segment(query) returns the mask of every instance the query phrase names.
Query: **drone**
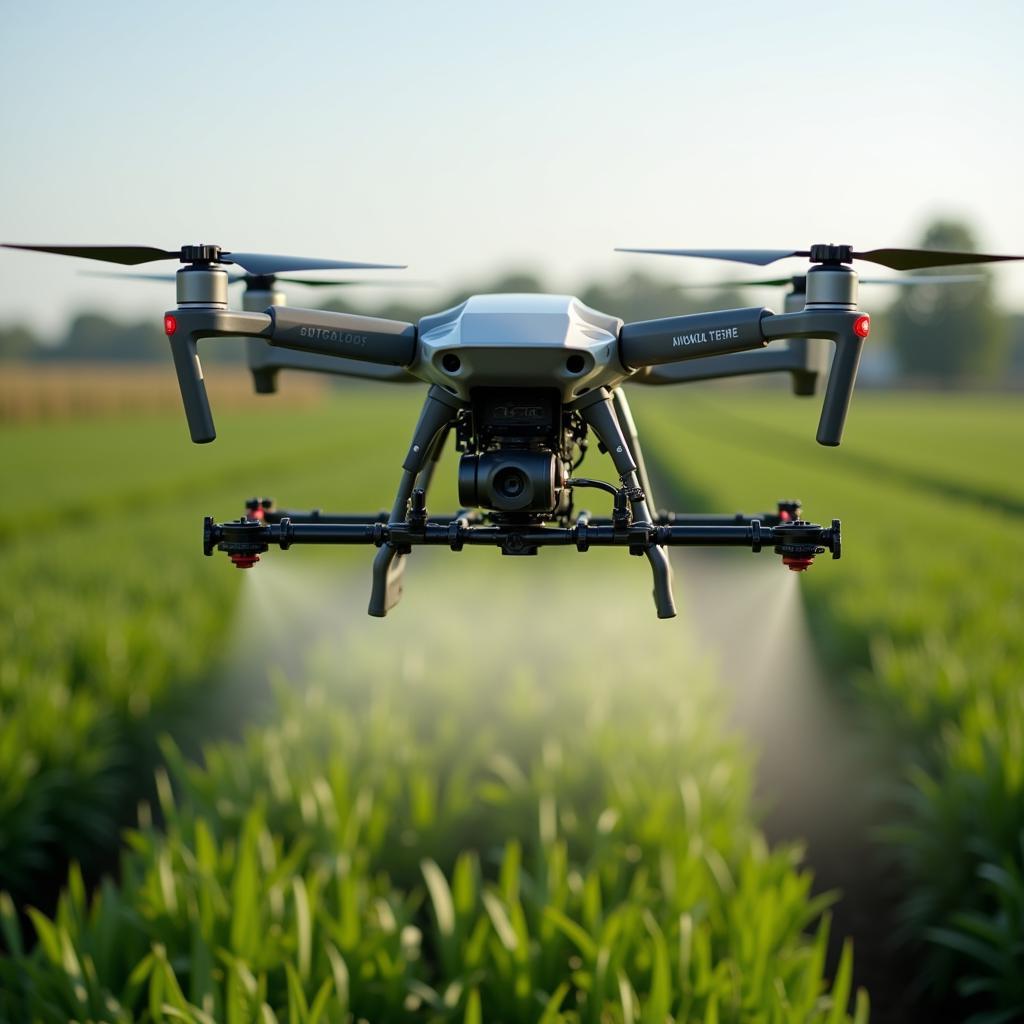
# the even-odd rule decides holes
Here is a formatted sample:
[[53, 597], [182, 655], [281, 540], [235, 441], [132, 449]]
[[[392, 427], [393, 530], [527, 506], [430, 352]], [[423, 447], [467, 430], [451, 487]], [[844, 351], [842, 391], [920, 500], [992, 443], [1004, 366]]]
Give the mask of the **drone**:
[[[535, 556], [542, 547], [620, 547], [649, 561], [658, 618], [676, 616], [667, 548], [703, 546], [772, 550], [791, 571], [803, 572], [824, 552], [841, 558], [841, 522], [823, 526], [805, 520], [799, 501], [780, 501], [773, 513], [711, 515], [655, 512], [650, 481], [623, 383], [661, 385], [748, 374], [790, 372], [796, 394], [814, 395], [828, 363], [824, 342], [834, 346], [816, 438], [830, 448], [841, 443], [870, 316], [858, 309], [857, 259], [900, 271], [1020, 259], [1024, 257], [892, 248], [857, 251], [851, 245], [815, 244], [804, 250], [716, 249], [622, 249], [617, 251], [722, 260], [762, 267], [792, 257], [810, 261], [806, 274], [743, 284], [790, 287], [782, 314], [761, 306], [626, 322], [563, 294], [475, 294], [455, 307], [422, 317], [417, 324], [344, 312], [288, 307], [279, 288], [280, 275], [314, 270], [403, 269], [396, 265], [235, 252], [210, 244], [187, 244], [176, 250], [127, 246], [6, 244], [10, 248], [74, 256], [129, 266], [178, 259], [176, 307], [163, 318], [192, 442], [209, 443], [217, 437], [197, 349], [199, 340], [248, 338], [248, 361], [257, 392], [273, 393], [280, 370], [298, 369], [428, 387], [404, 460], [391, 512], [363, 515], [277, 510], [270, 499], [250, 498], [244, 515], [230, 522], [203, 521], [203, 553], [225, 552], [237, 568], [252, 568], [272, 546], [285, 550], [297, 544], [375, 546], [368, 613], [383, 618], [401, 599], [405, 564], [414, 547], [491, 546], [508, 556]], [[459, 453], [458, 494], [463, 508], [451, 514], [429, 514], [427, 496], [436, 465], [451, 436]], [[613, 463], [617, 484], [576, 475], [592, 435]], [[612, 514], [598, 517], [576, 507], [577, 491], [590, 488], [609, 495]], [[228, 285], [243, 278], [247, 286], [241, 311], [228, 308]], [[974, 278], [926, 276], [904, 282], [930, 284]]]

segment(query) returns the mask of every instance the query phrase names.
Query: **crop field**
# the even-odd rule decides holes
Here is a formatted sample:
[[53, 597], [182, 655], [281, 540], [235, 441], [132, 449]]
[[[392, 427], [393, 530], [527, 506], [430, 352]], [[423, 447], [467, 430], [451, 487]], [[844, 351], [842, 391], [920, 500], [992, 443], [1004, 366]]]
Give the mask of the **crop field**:
[[[818, 407], [779, 395], [747, 395], [704, 388], [646, 403], [639, 420], [655, 456], [683, 493], [724, 508], [761, 506], [773, 496], [801, 496], [808, 519], [843, 517], [844, 559], [812, 569], [803, 584], [812, 625], [834, 683], [865, 710], [896, 764], [887, 782], [899, 782], [881, 837], [905, 878], [906, 891], [896, 924], [897, 936], [915, 946], [920, 988], [941, 1000], [955, 989], [983, 1021], [1017, 1020], [1024, 1014], [1024, 716], [1024, 630], [1024, 552], [1020, 476], [1013, 472], [1024, 436], [1024, 410], [1014, 398], [939, 396], [857, 396], [841, 449], [821, 450], [813, 439]], [[753, 453], [749, 442], [755, 428], [762, 442]]]
[[[177, 412], [181, 401], [174, 377], [165, 365], [73, 364], [60, 362], [52, 364], [29, 364], [5, 363], [0, 378], [0, 423], [51, 421], [131, 413], [149, 414], [155, 411]], [[259, 408], [261, 400], [252, 390], [251, 377], [243, 367], [216, 365], [208, 383], [211, 399], [217, 408]], [[325, 392], [326, 386], [322, 379], [308, 374], [291, 376], [278, 399], [284, 405], [307, 404]]]
[[[369, 553], [356, 549], [272, 552], [249, 574], [200, 553], [201, 515], [231, 516], [251, 494], [271, 494], [287, 506], [374, 510], [388, 505], [417, 408], [410, 395], [360, 388], [299, 408], [240, 409], [218, 416], [218, 442], [194, 448], [177, 413], [24, 423], [2, 427], [9, 510], [0, 550], [0, 869], [2, 937], [0, 1020], [382, 1021], [866, 1021], [869, 996], [852, 985], [857, 950], [828, 957], [831, 894], [817, 888], [796, 844], [768, 844], [759, 830], [752, 753], [730, 724], [727, 694], [677, 621], [658, 623], [634, 559], [545, 551], [539, 559], [501, 559], [495, 552], [415, 553], [402, 605], [385, 621], [365, 617]], [[883, 771], [899, 792], [881, 843], [896, 857], [908, 893], [893, 926], [919, 951], [923, 985], [940, 994], [956, 985], [971, 1011], [1010, 1021], [1024, 1003], [1018, 966], [1024, 931], [1024, 729], [1020, 480], [1007, 474], [1024, 434], [1024, 417], [1009, 401], [858, 396], [842, 449], [824, 452], [812, 442], [816, 408], [786, 397], [680, 389], [643, 395], [635, 411], [660, 474], [697, 508], [753, 510], [797, 494], [811, 517], [844, 518], [844, 559], [816, 566], [799, 584], [830, 685], [863, 710], [893, 757]], [[445, 459], [434, 508], [455, 505]], [[768, 442], [751, 449], [752, 424]]]

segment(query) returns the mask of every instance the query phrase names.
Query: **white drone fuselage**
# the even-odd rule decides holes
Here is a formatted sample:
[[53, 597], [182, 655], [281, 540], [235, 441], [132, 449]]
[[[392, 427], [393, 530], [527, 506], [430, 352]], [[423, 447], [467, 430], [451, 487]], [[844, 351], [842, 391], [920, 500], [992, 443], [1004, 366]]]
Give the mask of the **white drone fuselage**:
[[456, 307], [419, 320], [417, 359], [406, 370], [416, 378], [437, 385], [467, 402], [472, 389], [483, 387], [557, 388], [565, 405], [599, 387], [612, 387], [630, 375], [619, 359], [619, 333], [623, 320], [590, 308], [573, 296], [545, 294], [490, 294], [472, 296]]

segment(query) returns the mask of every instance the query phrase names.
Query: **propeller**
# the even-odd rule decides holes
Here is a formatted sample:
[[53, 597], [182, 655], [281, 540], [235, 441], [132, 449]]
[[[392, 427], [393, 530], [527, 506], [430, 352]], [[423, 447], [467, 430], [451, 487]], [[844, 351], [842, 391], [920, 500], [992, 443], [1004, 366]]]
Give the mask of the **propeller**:
[[242, 253], [223, 250], [217, 245], [186, 245], [174, 251], [142, 246], [64, 246], [3, 243], [3, 247], [84, 258], [132, 266], [167, 259], [176, 259], [183, 263], [203, 265], [219, 264], [236, 265], [253, 275], [266, 276], [284, 272], [330, 269], [404, 269], [404, 265], [380, 264], [356, 261], [345, 261], [255, 253]]
[[[961, 275], [909, 275], [897, 278], [859, 278], [859, 284], [867, 285], [909, 286], [935, 284], [954, 284], [967, 283], [984, 280], [984, 276], [977, 274], [963, 274]], [[765, 279], [720, 281], [682, 284], [678, 288], [689, 290], [708, 290], [737, 287], [777, 287], [792, 286], [800, 291], [805, 284], [807, 275], [792, 275], [794, 276]]]
[[693, 257], [722, 260], [764, 266], [789, 257], [805, 257], [816, 263], [848, 263], [855, 259], [870, 262], [896, 270], [911, 270], [964, 264], [1024, 260], [1024, 256], [890, 248], [856, 251], [849, 245], [816, 244], [808, 250], [726, 249], [681, 249], [619, 248], [615, 251]]
[[[282, 282], [312, 287], [336, 287], [359, 286], [399, 288], [429, 286], [433, 282], [414, 280], [388, 281], [375, 280], [335, 279], [320, 279], [298, 278], [274, 275], [236, 274], [228, 272], [228, 284], [244, 282], [250, 287], [258, 285], [265, 290], [276, 283]], [[120, 280], [147, 280], [165, 282], [176, 282], [176, 274], [165, 274], [130, 272], [126, 273], [97, 271], [80, 271], [80, 276], [86, 276]]]

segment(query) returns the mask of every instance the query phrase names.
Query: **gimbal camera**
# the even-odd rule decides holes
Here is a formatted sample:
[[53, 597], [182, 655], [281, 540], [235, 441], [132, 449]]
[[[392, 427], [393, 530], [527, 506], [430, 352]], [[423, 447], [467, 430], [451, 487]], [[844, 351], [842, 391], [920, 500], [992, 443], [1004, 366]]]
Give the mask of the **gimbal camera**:
[[[383, 265], [229, 252], [214, 245], [187, 245], [176, 251], [129, 246], [8, 246], [132, 265], [176, 258], [177, 306], [164, 317], [191, 438], [196, 443], [212, 442], [216, 435], [196, 345], [201, 339], [247, 337], [256, 391], [272, 392], [280, 369], [302, 369], [396, 382], [422, 382], [429, 386], [389, 514], [349, 515], [275, 510], [271, 502], [256, 498], [237, 522], [204, 521], [203, 552], [224, 551], [239, 568], [250, 568], [272, 545], [285, 549], [297, 544], [375, 545], [369, 614], [383, 617], [400, 599], [405, 561], [414, 546], [494, 546], [506, 555], [535, 555], [542, 546], [622, 547], [650, 562], [658, 617], [675, 616], [668, 546], [739, 546], [757, 552], [770, 547], [793, 571], [803, 571], [823, 552], [841, 557], [840, 522], [824, 527], [803, 520], [798, 502], [781, 503], [775, 512], [755, 516], [654, 513], [650, 482], [622, 383], [663, 384], [760, 372], [791, 372], [797, 394], [812, 394], [826, 363], [813, 339], [831, 341], [835, 348], [817, 432], [817, 442], [830, 447], [840, 443], [870, 318], [857, 307], [858, 278], [852, 260], [866, 260], [897, 270], [1019, 259], [1024, 257], [893, 249], [859, 252], [846, 245], [818, 244], [807, 250], [622, 250], [727, 260], [761, 266], [789, 257], [808, 257], [812, 267], [795, 279], [786, 313], [751, 307], [628, 323], [562, 295], [475, 295], [452, 309], [424, 317], [416, 324], [346, 313], [287, 307], [277, 287], [277, 274], [316, 269], [376, 268]], [[459, 452], [458, 487], [462, 509], [450, 515], [429, 515], [425, 502], [435, 467], [450, 436]], [[592, 435], [611, 458], [619, 478], [616, 485], [576, 475]], [[597, 517], [576, 509], [576, 492], [584, 487], [605, 491], [612, 500], [611, 516]], [[241, 311], [228, 309], [229, 265], [246, 271], [248, 284]], [[772, 342], [786, 343], [780, 352], [763, 351]]]

